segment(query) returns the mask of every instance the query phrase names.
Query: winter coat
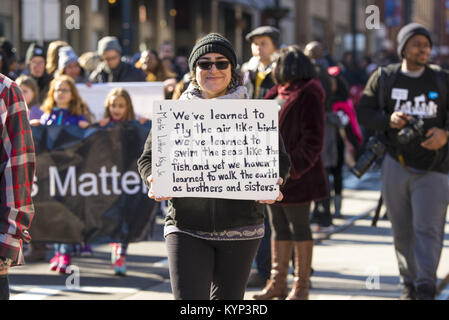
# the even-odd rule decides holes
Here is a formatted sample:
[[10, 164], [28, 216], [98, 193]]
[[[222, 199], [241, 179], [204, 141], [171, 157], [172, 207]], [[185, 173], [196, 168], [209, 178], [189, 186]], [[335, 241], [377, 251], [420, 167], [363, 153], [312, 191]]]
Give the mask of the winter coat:
[[[304, 83], [297, 82], [292, 84], [298, 89], [292, 91], [282, 108], [280, 112], [279, 121], [280, 132], [284, 141], [286, 150], [290, 157], [291, 164], [290, 175], [286, 183], [281, 188], [284, 198], [282, 202], [274, 204], [282, 206], [301, 204], [326, 198], [328, 195], [328, 188], [327, 181], [321, 155], [323, 149], [325, 122], [325, 117], [324, 92], [320, 83], [316, 78]], [[264, 99], [273, 99], [277, 97], [280, 87], [278, 84], [268, 92]]]
[[[254, 201], [241, 200], [199, 198], [175, 198], [169, 202], [168, 214], [166, 218], [166, 226], [173, 225], [181, 229], [196, 231], [213, 232], [219, 232], [242, 227], [259, 225], [264, 222], [264, 206], [259, 204]], [[151, 131], [145, 144], [144, 152], [138, 161], [138, 169], [143, 181], [150, 187], [147, 178], [152, 174], [151, 161], [152, 146], [151, 143]], [[279, 168], [280, 176], [285, 180], [289, 170], [289, 160], [281, 140], [280, 143]], [[199, 95], [199, 91], [190, 85], [188, 89], [184, 92], [180, 99], [185, 100], [200, 99]], [[247, 97], [246, 88], [242, 87], [239, 87], [234, 93], [232, 93], [219, 98], [223, 99], [241, 99]]]
[[122, 82], [143, 82], [147, 80], [143, 71], [135, 68], [133, 65], [121, 61], [118, 67], [113, 70], [109, 69], [105, 63], [101, 63], [92, 73], [89, 78], [90, 81], [94, 83]]

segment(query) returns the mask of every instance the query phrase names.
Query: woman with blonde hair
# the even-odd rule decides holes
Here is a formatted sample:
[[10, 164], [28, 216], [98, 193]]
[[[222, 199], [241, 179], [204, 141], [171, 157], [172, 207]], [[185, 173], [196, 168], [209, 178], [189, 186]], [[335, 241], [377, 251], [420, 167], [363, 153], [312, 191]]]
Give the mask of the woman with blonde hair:
[[59, 49], [66, 46], [70, 46], [69, 45], [68, 43], [64, 41], [58, 40], [59, 41], [54, 41], [50, 43], [47, 51], [46, 60], [46, 69], [47, 73], [51, 76], [54, 76], [54, 73], [58, 70], [59, 56]]

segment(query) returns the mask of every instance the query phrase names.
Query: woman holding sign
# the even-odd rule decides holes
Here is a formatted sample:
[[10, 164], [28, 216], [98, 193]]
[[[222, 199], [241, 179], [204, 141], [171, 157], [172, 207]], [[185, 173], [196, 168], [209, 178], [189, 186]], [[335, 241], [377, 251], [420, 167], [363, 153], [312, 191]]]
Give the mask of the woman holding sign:
[[[322, 162], [321, 155], [324, 139], [324, 92], [319, 81], [316, 77], [315, 69], [310, 60], [295, 46], [290, 46], [280, 50], [274, 60], [273, 78], [277, 85], [268, 92], [264, 99], [276, 99], [281, 107], [279, 118], [279, 129], [285, 143], [285, 147], [290, 156], [291, 164], [290, 176], [285, 185], [281, 187], [284, 198], [282, 202], [268, 206], [269, 216], [272, 228], [272, 263], [271, 278], [262, 292], [253, 297], [257, 300], [263, 300], [276, 298], [296, 300], [304, 300], [308, 299], [313, 246], [313, 242], [309, 219], [311, 201], [327, 198], [327, 182]], [[294, 251], [294, 271], [295, 279], [292, 290], [288, 294], [287, 279], [290, 259], [292, 254], [292, 247]]]
[[[169, 200], [169, 208], [164, 232], [168, 256], [171, 284], [175, 299], [204, 300], [211, 299], [240, 300], [244, 297], [246, 284], [254, 257], [264, 232], [264, 222], [263, 206], [253, 201], [243, 201], [223, 199], [188, 198], [160, 198], [155, 201]], [[239, 74], [236, 70], [237, 60], [233, 47], [228, 40], [218, 34], [209, 34], [196, 43], [189, 58], [189, 64], [192, 71], [192, 82], [180, 99], [188, 100], [203, 99], [247, 99], [246, 88], [242, 86]], [[151, 164], [152, 142], [150, 133], [144, 151], [138, 162], [139, 173], [150, 189], [149, 196], [155, 198], [152, 192], [152, 169]], [[286, 178], [289, 168], [289, 160], [280, 141], [280, 176]], [[274, 203], [275, 201], [261, 201], [261, 203]], [[282, 193], [277, 200], [282, 200]]]

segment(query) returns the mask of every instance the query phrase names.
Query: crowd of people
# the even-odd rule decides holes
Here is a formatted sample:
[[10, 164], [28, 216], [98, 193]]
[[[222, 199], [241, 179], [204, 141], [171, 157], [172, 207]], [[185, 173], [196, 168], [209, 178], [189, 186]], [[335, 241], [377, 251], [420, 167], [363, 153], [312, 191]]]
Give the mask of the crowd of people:
[[[149, 49], [130, 57], [124, 57], [118, 38], [109, 36], [101, 39], [96, 52], [88, 52], [78, 56], [66, 41], [51, 42], [46, 50], [34, 42], [29, 46], [22, 64], [12, 44], [4, 38], [1, 43], [0, 64], [2, 74], [16, 81], [27, 105], [30, 126], [74, 125], [84, 129], [97, 121], [103, 128], [122, 121], [138, 120], [142, 123], [149, 120], [136, 117], [129, 92], [122, 88], [114, 88], [108, 95], [103, 119], [96, 119], [80, 96], [75, 84], [163, 81], [165, 99], [275, 99], [279, 106], [280, 194], [277, 200], [260, 201], [255, 207], [245, 202], [215, 199], [184, 199], [175, 203], [171, 198], [155, 199], [152, 194], [151, 155], [151, 132], [138, 163], [139, 172], [150, 191], [149, 196], [158, 201], [167, 201], [169, 206], [164, 233], [166, 240], [172, 289], [176, 299], [242, 299], [246, 286], [261, 287], [262, 291], [254, 295], [255, 300], [274, 299], [305, 300], [309, 295], [313, 250], [312, 226], [323, 232], [333, 228], [333, 219], [342, 219], [343, 171], [344, 165], [353, 166], [362, 153], [368, 136], [377, 130], [386, 133], [387, 155], [384, 162], [383, 193], [392, 225], [401, 278], [404, 288], [402, 299], [432, 299], [435, 295], [436, 269], [441, 251], [442, 235], [449, 194], [447, 179], [447, 144], [449, 128], [446, 117], [447, 87], [441, 88], [439, 74], [447, 75], [441, 68], [436, 71], [428, 67], [432, 43], [430, 34], [421, 26], [414, 24], [404, 27], [398, 37], [399, 55], [384, 50], [374, 58], [364, 57], [360, 62], [348, 51], [340, 63], [335, 62], [321, 43], [314, 41], [302, 47], [295, 45], [280, 45], [280, 30], [270, 26], [258, 27], [246, 36], [252, 51], [252, 58], [240, 66], [232, 44], [223, 36], [213, 33], [198, 40], [194, 45], [190, 56], [174, 56], [174, 47], [165, 42], [159, 51]], [[437, 108], [426, 108], [431, 114], [421, 114], [427, 131], [419, 143], [398, 147], [395, 138], [414, 116], [412, 103], [400, 105], [426, 95]], [[86, 243], [78, 245], [59, 243], [54, 245], [54, 256], [50, 261], [50, 270], [66, 273], [73, 254], [91, 255], [93, 249]], [[117, 275], [126, 275], [127, 242], [112, 244], [111, 261]], [[46, 244], [30, 243], [25, 257], [28, 261], [45, 260]], [[395, 70], [388, 69], [388, 75], [396, 75], [383, 89], [385, 107], [379, 104], [381, 81], [386, 81], [379, 69], [397, 62]], [[235, 231], [239, 234], [258, 234], [239, 238], [217, 236], [216, 231]], [[217, 222], [213, 231], [203, 223], [210, 214], [210, 207]], [[294, 283], [289, 292], [287, 283], [290, 261], [293, 265]], [[441, 183], [440, 194], [425, 188], [426, 184]], [[257, 272], [249, 274], [254, 260], [257, 266]], [[429, 208], [434, 208], [434, 216], [427, 220]], [[428, 163], [425, 158], [437, 159]], [[396, 187], [399, 180], [404, 186]]]

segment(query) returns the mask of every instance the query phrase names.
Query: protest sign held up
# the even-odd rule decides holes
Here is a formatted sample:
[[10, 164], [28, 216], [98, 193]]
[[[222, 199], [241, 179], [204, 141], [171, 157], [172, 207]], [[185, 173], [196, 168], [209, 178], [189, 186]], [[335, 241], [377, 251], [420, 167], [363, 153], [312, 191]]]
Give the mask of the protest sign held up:
[[279, 173], [278, 107], [275, 101], [248, 100], [212, 100], [206, 101], [197, 100], [193, 101], [155, 101], [153, 108], [153, 128], [152, 139], [153, 151], [152, 160], [155, 197], [193, 197], [247, 200], [257, 200], [276, 199], [279, 193], [278, 181]]

